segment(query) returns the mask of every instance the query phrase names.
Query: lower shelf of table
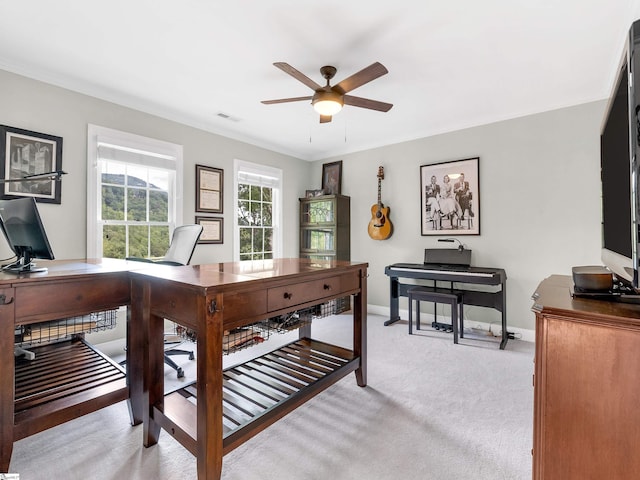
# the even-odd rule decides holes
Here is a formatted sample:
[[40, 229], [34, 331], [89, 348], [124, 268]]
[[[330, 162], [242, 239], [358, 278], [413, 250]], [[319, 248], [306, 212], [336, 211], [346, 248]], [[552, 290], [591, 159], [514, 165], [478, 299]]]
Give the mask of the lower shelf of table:
[[31, 348], [35, 355], [35, 360], [17, 359], [15, 367], [14, 434], [14, 441], [128, 398], [125, 370], [82, 339], [77, 339]]
[[[223, 449], [225, 454], [337, 381], [360, 366], [360, 359], [350, 350], [310, 339], [302, 339], [290, 343], [271, 352], [242, 364], [226, 369], [223, 373]], [[197, 402], [197, 382], [165, 396], [163, 412], [157, 408], [153, 409], [154, 420], [195, 455], [197, 438], [196, 406]]]

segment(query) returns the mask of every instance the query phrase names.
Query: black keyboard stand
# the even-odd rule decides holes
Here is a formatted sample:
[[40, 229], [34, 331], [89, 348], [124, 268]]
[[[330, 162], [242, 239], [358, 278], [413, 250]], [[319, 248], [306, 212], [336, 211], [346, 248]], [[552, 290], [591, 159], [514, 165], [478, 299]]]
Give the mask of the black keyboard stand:
[[[502, 331], [500, 349], [504, 349], [509, 338], [507, 329], [506, 314], [506, 272], [499, 268], [468, 267], [460, 271], [443, 268], [433, 265], [400, 263], [387, 266], [384, 270], [390, 281], [390, 319], [384, 322], [385, 327], [400, 320], [399, 311], [399, 298], [407, 295], [407, 290], [415, 285], [415, 283], [402, 283], [400, 279], [407, 278], [429, 281], [435, 286], [440, 282], [451, 282], [455, 289], [464, 291], [463, 298], [463, 304], [492, 308], [501, 312], [501, 323]], [[496, 291], [480, 291], [476, 289], [465, 288], [465, 285], [492, 285], [496, 287]]]

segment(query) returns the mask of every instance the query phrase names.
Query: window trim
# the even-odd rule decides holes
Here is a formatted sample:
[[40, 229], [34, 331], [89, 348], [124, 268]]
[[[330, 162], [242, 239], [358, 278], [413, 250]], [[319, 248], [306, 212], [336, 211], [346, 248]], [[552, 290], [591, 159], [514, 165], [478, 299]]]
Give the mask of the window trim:
[[87, 227], [86, 258], [93, 258], [102, 257], [102, 238], [98, 231], [99, 218], [98, 191], [100, 184], [100, 173], [98, 169], [98, 143], [112, 144], [138, 151], [148, 152], [157, 155], [165, 161], [170, 158], [175, 164], [175, 187], [173, 208], [174, 214], [173, 225], [182, 225], [183, 199], [183, 145], [176, 144], [91, 124], [88, 124], [87, 137]]
[[240, 244], [238, 218], [237, 212], [238, 204], [238, 183], [239, 173], [243, 172], [275, 178], [274, 193], [272, 201], [274, 207], [272, 212], [273, 232], [273, 258], [281, 258], [283, 250], [283, 231], [282, 227], [283, 205], [283, 170], [275, 167], [271, 167], [238, 159], [234, 159], [234, 186], [233, 193], [234, 197], [233, 202], [234, 207], [233, 212], [233, 232], [235, 239], [233, 243], [233, 255], [234, 261], [239, 261], [240, 257]]

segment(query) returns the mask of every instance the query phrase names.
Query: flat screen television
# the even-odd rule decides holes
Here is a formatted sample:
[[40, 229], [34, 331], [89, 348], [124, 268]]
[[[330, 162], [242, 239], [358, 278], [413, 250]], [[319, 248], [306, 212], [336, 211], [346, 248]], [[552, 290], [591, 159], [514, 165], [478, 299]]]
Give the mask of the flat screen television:
[[602, 226], [602, 251], [601, 258], [605, 266], [613, 272], [620, 286], [632, 294], [640, 293], [638, 259], [640, 250], [638, 230], [639, 198], [638, 181], [640, 177], [638, 169], [638, 156], [640, 152], [640, 126], [638, 114], [640, 97], [640, 61], [634, 53], [640, 54], [640, 21], [635, 21], [630, 29], [623, 56], [614, 84], [614, 88], [606, 109], [601, 131]]
[[14, 263], [4, 266], [1, 270], [11, 273], [29, 273], [46, 271], [46, 268], [36, 267], [32, 260], [36, 258], [53, 260], [54, 256], [33, 197], [25, 197], [16, 199], [0, 200], [0, 226], [10, 247], [16, 255], [17, 259]]

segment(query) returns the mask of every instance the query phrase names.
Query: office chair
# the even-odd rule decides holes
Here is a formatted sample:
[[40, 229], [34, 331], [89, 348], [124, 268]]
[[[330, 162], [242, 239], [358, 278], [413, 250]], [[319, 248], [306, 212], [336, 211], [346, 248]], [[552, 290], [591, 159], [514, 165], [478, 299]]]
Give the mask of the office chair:
[[[126, 260], [176, 266], [189, 265], [194, 251], [203, 229], [201, 225], [190, 224], [177, 227], [174, 230], [168, 251], [162, 259], [157, 260], [135, 257], [127, 257]], [[188, 355], [190, 360], [194, 360], [194, 353], [191, 351], [171, 348], [164, 351], [164, 362], [176, 371], [178, 379], [184, 377], [184, 371], [169, 357], [175, 355]]]

